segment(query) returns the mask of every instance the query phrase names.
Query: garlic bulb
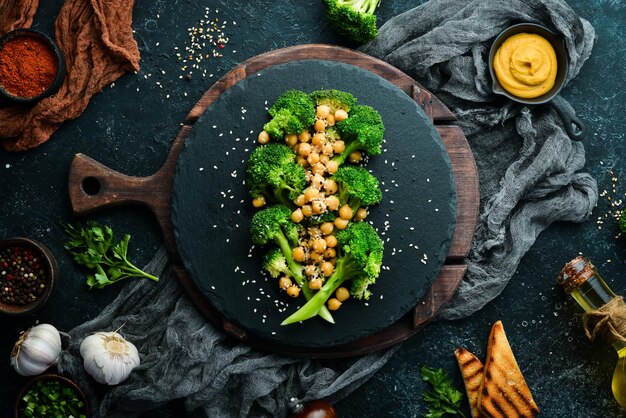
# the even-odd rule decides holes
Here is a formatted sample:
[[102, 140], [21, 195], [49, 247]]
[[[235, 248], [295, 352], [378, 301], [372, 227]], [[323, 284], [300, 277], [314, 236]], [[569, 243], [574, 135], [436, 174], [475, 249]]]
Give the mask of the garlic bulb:
[[140, 364], [138, 352], [134, 345], [115, 332], [98, 332], [85, 338], [81, 344], [80, 349], [80, 353], [84, 360], [84, 367], [87, 373], [93, 377], [98, 383], [113, 385], [119, 384], [127, 378], [132, 370]]
[[39, 374], [48, 369], [52, 364], [56, 363], [61, 351], [61, 340], [59, 332], [54, 326], [47, 324], [41, 324], [33, 327], [21, 335], [15, 344], [11, 354], [11, 364], [20, 375], [25, 376], [31, 376]]

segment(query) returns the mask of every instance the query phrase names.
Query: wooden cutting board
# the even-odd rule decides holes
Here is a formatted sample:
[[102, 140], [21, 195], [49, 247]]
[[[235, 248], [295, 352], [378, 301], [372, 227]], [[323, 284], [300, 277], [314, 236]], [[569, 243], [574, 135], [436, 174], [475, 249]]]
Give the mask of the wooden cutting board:
[[[469, 253], [479, 208], [478, 177], [475, 162], [468, 144], [460, 128], [454, 125], [455, 117], [438, 99], [404, 73], [384, 62], [351, 50], [327, 45], [302, 45], [274, 51], [254, 57], [238, 65], [210, 88], [190, 112], [177, 137], [163, 167], [151, 177], [130, 177], [114, 171], [81, 154], [76, 155], [71, 166], [69, 180], [70, 198], [73, 210], [78, 215], [103, 207], [124, 204], [142, 204], [148, 206], [158, 219], [176, 273], [189, 296], [203, 314], [215, 325], [237, 338], [261, 349], [288, 355], [305, 357], [332, 358], [359, 355], [395, 344], [408, 338], [435, 316], [438, 310], [449, 301], [466, 271], [463, 260]], [[274, 65], [304, 59], [315, 59], [342, 62], [366, 69], [390, 81], [415, 100], [432, 120], [448, 152], [456, 181], [457, 195], [457, 223], [445, 264], [425, 297], [412, 311], [386, 329], [363, 339], [328, 348], [308, 348], [289, 346], [273, 341], [262, 339], [248, 333], [227, 319], [208, 302], [183, 267], [176, 246], [171, 218], [172, 179], [179, 154], [195, 122], [222, 93], [245, 78]]]

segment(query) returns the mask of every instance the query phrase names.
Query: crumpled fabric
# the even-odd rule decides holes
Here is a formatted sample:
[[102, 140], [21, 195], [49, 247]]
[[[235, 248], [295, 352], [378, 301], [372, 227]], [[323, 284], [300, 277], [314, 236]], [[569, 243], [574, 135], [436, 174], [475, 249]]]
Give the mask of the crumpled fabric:
[[[158, 407], [174, 399], [185, 398], [185, 405], [190, 414], [211, 418], [230, 417], [284, 417], [287, 413], [287, 402], [294, 396], [305, 401], [324, 398], [334, 402], [340, 400], [362, 384], [386, 363], [396, 350], [386, 350], [355, 359], [330, 362], [297, 359], [259, 352], [244, 344], [240, 344], [207, 322], [187, 297], [170, 267], [166, 251], [162, 248], [145, 268], [147, 272], [161, 277], [159, 284], [141, 279], [126, 285], [115, 300], [94, 319], [70, 330], [70, 346], [63, 351], [58, 363], [59, 372], [71, 375], [87, 393], [96, 407], [95, 416], [106, 418], [129, 418]], [[100, 330], [114, 330], [121, 327], [120, 333], [138, 347], [142, 364], [131, 373], [127, 381], [110, 389], [101, 397], [102, 391], [85, 372], [79, 349], [84, 337]]]
[[589, 22], [579, 17], [563, 0], [437, 0], [426, 3], [393, 18], [383, 25], [377, 38], [363, 47], [361, 51], [384, 60], [412, 76], [440, 98], [455, 114], [469, 141], [479, 169], [481, 197], [481, 211], [471, 253], [467, 261], [468, 271], [454, 298], [440, 313], [441, 318], [454, 319], [471, 315], [499, 295], [513, 275], [521, 259], [542, 231], [555, 221], [582, 222], [590, 216], [598, 198], [597, 184], [589, 174], [580, 172], [585, 164], [584, 143], [571, 141], [564, 131], [561, 120], [555, 112], [544, 106], [527, 107], [493, 94], [487, 61], [491, 42], [501, 31], [516, 23], [529, 22], [541, 24], [564, 38], [570, 63], [567, 82], [576, 76], [589, 56], [596, 39], [595, 31]]
[[[479, 168], [482, 201], [480, 218], [471, 255], [468, 260], [469, 271], [452, 303], [441, 314], [441, 318], [458, 318], [475, 312], [499, 294], [513, 274], [521, 258], [542, 231], [555, 220], [580, 222], [588, 218], [597, 199], [597, 184], [588, 174], [580, 172], [585, 162], [584, 145], [567, 139], [557, 114], [546, 108], [527, 108], [493, 97], [487, 72], [486, 55], [492, 38], [509, 25], [522, 21], [539, 22], [560, 33], [566, 39], [571, 63], [568, 79], [574, 78], [591, 51], [596, 36], [589, 23], [581, 19], [562, 1], [460, 0], [433, 0], [392, 19], [381, 28], [379, 37], [361, 50], [396, 65], [429, 88], [454, 111], [471, 144]], [[167, 255], [162, 249], [147, 266], [148, 271], [161, 277], [159, 284], [144, 279], [125, 285], [116, 300], [97, 317], [71, 331], [71, 344], [58, 361], [59, 370], [74, 377], [93, 397], [99, 417], [135, 417], [142, 411], [154, 409], [173, 399], [184, 398], [189, 417], [283, 417], [287, 415], [287, 400], [294, 395], [304, 400], [324, 398], [336, 403], [365, 382], [388, 361], [398, 347], [357, 358], [332, 362], [289, 358], [260, 352], [234, 341], [205, 321], [184, 293], [168, 265]], [[104, 391], [85, 374], [79, 352], [81, 340], [91, 332], [115, 329], [123, 325], [121, 333], [138, 347], [142, 363], [124, 383]]]
[[[58, 92], [38, 102], [33, 106], [16, 105], [0, 109], [0, 141], [7, 151], [25, 151], [46, 142], [64, 121], [78, 117], [87, 106], [92, 96], [130, 70], [139, 71], [139, 51], [132, 32], [132, 12], [134, 1], [94, 0], [65, 0], [55, 24], [56, 40], [66, 60], [67, 72], [64, 82]], [[0, 35], [15, 28], [30, 26], [34, 14], [38, 5], [38, 1], [10, 1], [0, 3]]]

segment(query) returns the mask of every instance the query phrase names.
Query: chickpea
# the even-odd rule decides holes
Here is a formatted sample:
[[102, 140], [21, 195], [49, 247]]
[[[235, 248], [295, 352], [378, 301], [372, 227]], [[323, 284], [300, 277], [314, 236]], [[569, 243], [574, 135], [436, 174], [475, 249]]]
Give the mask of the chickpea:
[[[308, 228], [308, 232], [310, 237], [316, 237], [320, 235], [320, 229], [316, 226], [312, 226]], [[313, 241], [311, 241], [311, 246], [313, 245]]]
[[314, 124], [314, 128], [316, 132], [324, 132], [326, 128], [326, 123], [321, 119], [317, 119]]
[[318, 164], [313, 165], [311, 169], [312, 173], [314, 174], [318, 174], [322, 175], [324, 174], [326, 170], [324, 165], [320, 163], [316, 163]]
[[322, 273], [325, 277], [329, 277], [333, 272], [334, 271], [334, 267], [332, 263], [325, 261], [327, 262], [323, 262], [320, 267], [321, 267]]
[[266, 144], [270, 141], [270, 137], [268, 133], [267, 132], [263, 130], [261, 133], [260, 132], [257, 139], [260, 144]]
[[334, 117], [337, 123], [348, 118], [348, 115], [346, 111], [342, 109], [339, 109], [335, 112]]
[[333, 223], [331, 222], [325, 222], [321, 224], [320, 229], [321, 233], [325, 235], [327, 235], [331, 234], [334, 228]]
[[298, 139], [297, 135], [293, 134], [289, 134], [285, 136], [285, 141], [286, 143], [289, 147], [293, 147], [298, 143]]
[[316, 252], [321, 254], [322, 253], [326, 250], [327, 245], [325, 239], [319, 238], [320, 239], [316, 239], [313, 244], [313, 250]]
[[325, 143], [327, 144], [323, 144], [322, 151], [323, 155], [328, 157], [332, 155], [333, 155], [334, 151], [333, 149], [333, 145], [329, 143]]
[[314, 265], [306, 265], [304, 268], [304, 274], [309, 277], [315, 275], [315, 274], [317, 271], [317, 267]]
[[333, 174], [338, 170], [338, 163], [335, 161], [331, 160], [326, 164], [326, 168], [328, 172], [328, 173]]
[[312, 208], [310, 205], [303, 205], [301, 209], [303, 214], [305, 217], [309, 217], [312, 216], [313, 213]]
[[324, 134], [325, 133], [319, 132], [313, 136], [312, 143], [313, 145], [320, 146], [320, 147], [325, 145], [326, 143], [326, 138]]
[[334, 220], [334, 224], [337, 229], [342, 230], [343, 230], [348, 226], [349, 220], [338, 217]]
[[330, 113], [331, 110], [329, 106], [325, 105], [321, 105], [316, 107], [316, 114], [318, 118], [323, 119], [327, 117]]
[[317, 199], [313, 201], [311, 205], [314, 213], [319, 215], [325, 212], [327, 207], [324, 199]]
[[304, 217], [302, 210], [302, 209], [299, 208], [292, 212], [291, 219], [293, 222], [298, 223], [302, 221]]
[[325, 189], [327, 193], [332, 194], [336, 193], [338, 189], [338, 185], [337, 184], [334, 180], [330, 179], [327, 179], [324, 184], [324, 189]]
[[350, 207], [350, 206], [346, 204], [341, 207], [339, 211], [339, 215], [342, 219], [349, 220], [353, 217], [353, 211]]
[[333, 248], [327, 248], [327, 249], [324, 253], [324, 258], [331, 259], [335, 257], [336, 257], [336, 250]]
[[333, 145], [333, 149], [336, 154], [338, 154], [342, 153], [345, 149], [345, 145], [344, 141], [340, 140], [336, 140]]
[[312, 248], [314, 241], [323, 237], [323, 235], [319, 227], [320, 226], [314, 226], [309, 228], [309, 243]]
[[302, 156], [298, 156], [297, 159], [297, 164], [301, 166], [306, 167], [308, 164], [307, 160], [303, 157]]
[[309, 288], [313, 290], [318, 290], [322, 287], [323, 283], [323, 280], [319, 278], [311, 280], [310, 280], [308, 284]]
[[310, 253], [310, 258], [313, 262], [317, 264], [321, 262], [323, 259], [323, 254], [319, 253], [313, 251], [313, 252]]
[[363, 208], [359, 208], [356, 212], [355, 217], [356, 220], [360, 221], [364, 220], [367, 216], [368, 214], [367, 210]]
[[344, 287], [340, 287], [336, 290], [335, 294], [336, 298], [341, 302], [343, 302], [349, 298], [350, 296], [348, 289]]
[[286, 293], [291, 297], [295, 298], [299, 296], [300, 292], [300, 288], [298, 286], [292, 285], [286, 289]]
[[318, 163], [319, 161], [319, 154], [314, 152], [312, 152], [308, 155], [307, 160], [307, 162], [312, 166]]
[[334, 266], [336, 266], [337, 260], [336, 256], [335, 258], [333, 258], [329, 260], [328, 261]]
[[325, 237], [325, 240], [328, 248], [332, 248], [336, 247], [338, 243], [337, 239], [334, 235], [330, 235]]
[[327, 303], [328, 309], [332, 311], [338, 310], [342, 304], [338, 299], [334, 298], [330, 298]]
[[325, 181], [324, 177], [318, 174], [315, 174], [311, 180], [311, 186], [319, 190], [323, 187]]
[[320, 158], [320, 163], [324, 165], [325, 166], [328, 162], [330, 159], [328, 155], [321, 155]]
[[311, 137], [310, 133], [306, 130], [304, 131], [298, 135], [298, 140], [303, 143], [308, 143], [311, 138]]
[[294, 203], [298, 206], [302, 206], [306, 203], [306, 199], [304, 194], [300, 194], [294, 201]]
[[357, 163], [361, 161], [362, 157], [361, 152], [359, 151], [354, 151], [349, 154], [349, 161], [352, 163]]
[[309, 202], [318, 197], [319, 195], [319, 190], [313, 187], [308, 187], [305, 191], [304, 195], [307, 202]]
[[326, 117], [326, 122], [328, 126], [334, 126], [335, 124], [335, 119], [334, 115], [330, 114]]
[[253, 207], [258, 208], [259, 208], [263, 207], [266, 203], [265, 197], [262, 195], [260, 195], [252, 200], [252, 203]]
[[335, 196], [330, 196], [325, 199], [326, 203], [328, 209], [333, 210], [337, 210], [339, 207], [339, 199]]
[[284, 290], [288, 289], [287, 288], [292, 286], [293, 284], [291, 280], [288, 276], [284, 276], [280, 278], [279, 283], [279, 287]]
[[292, 252], [292, 256], [295, 261], [299, 262], [303, 262], [305, 259], [305, 252], [303, 247], [301, 246], [297, 246]]
[[311, 152], [311, 145], [307, 143], [301, 143], [298, 148], [298, 154], [303, 157], [307, 157]]

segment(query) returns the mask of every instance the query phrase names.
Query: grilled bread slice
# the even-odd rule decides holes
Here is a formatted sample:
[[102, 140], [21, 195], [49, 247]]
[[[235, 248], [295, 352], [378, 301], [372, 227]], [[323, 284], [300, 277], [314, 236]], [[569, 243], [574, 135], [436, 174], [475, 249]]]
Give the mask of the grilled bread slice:
[[470, 406], [472, 418], [485, 418], [479, 411], [477, 407], [480, 385], [483, 378], [483, 363], [473, 354], [464, 348], [457, 348], [454, 353], [458, 363], [463, 378], [467, 396]]
[[484, 373], [480, 388], [478, 403], [478, 410], [485, 415], [492, 418], [533, 418], [539, 413], [539, 409], [534, 401], [517, 363], [505, 334], [501, 321], [497, 321], [493, 326], [489, 337], [486, 362], [484, 368]]

